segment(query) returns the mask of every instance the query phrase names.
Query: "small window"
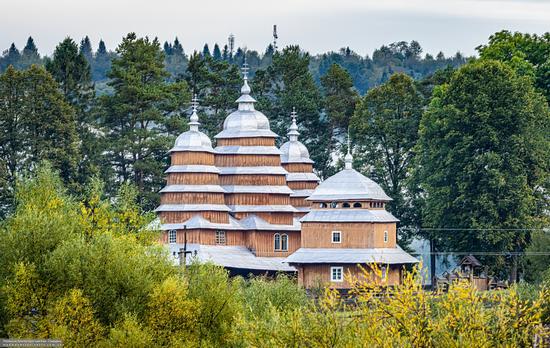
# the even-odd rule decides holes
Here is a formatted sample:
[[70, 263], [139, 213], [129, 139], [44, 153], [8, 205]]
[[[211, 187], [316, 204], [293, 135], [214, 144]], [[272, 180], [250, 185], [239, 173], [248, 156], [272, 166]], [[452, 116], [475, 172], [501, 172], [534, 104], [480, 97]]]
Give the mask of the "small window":
[[331, 208], [337, 208], [338, 207], [338, 203], [336, 202], [331, 202]]
[[388, 238], [389, 240], [388, 235], [388, 231], [386, 231], [388, 230], [384, 231], [384, 243], [388, 243]]
[[358, 202], [357, 202], [353, 204], [353, 208], [362, 208], [362, 204]]
[[332, 234], [332, 243], [341, 243], [341, 231], [333, 231]]
[[381, 278], [384, 282], [387, 278], [387, 267], [385, 266], [381, 266]]
[[170, 230], [169, 233], [169, 243], [171, 244], [175, 244], [177, 241], [177, 231], [175, 230]]
[[215, 240], [216, 244], [221, 245], [225, 245], [226, 243], [226, 235], [225, 231], [221, 230], [217, 230], [215, 233]]
[[281, 249], [281, 237], [279, 233], [276, 233], [274, 236], [274, 250], [276, 251], [280, 251]]
[[287, 251], [288, 249], [288, 235], [286, 234], [282, 234], [281, 237], [281, 251]]
[[345, 208], [350, 208], [350, 203], [346, 202], [342, 204], [342, 207]]
[[331, 267], [331, 281], [334, 282], [343, 282], [343, 267]]
[[320, 203], [319, 206], [321, 208], [327, 208], [327, 204], [325, 203]]

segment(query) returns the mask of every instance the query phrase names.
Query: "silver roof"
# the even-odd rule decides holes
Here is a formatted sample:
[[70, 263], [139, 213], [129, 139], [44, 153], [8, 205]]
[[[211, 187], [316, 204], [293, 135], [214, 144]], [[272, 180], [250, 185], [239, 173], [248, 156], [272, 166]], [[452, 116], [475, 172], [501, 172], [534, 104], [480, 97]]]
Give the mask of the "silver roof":
[[202, 192], [221, 193], [225, 192], [223, 188], [218, 185], [168, 185], [161, 189], [159, 193], [172, 192]]
[[215, 223], [211, 222], [203, 217], [199, 213], [188, 220], [182, 223], [166, 223], [161, 225], [160, 229], [163, 230], [174, 230], [172, 229], [180, 230], [185, 228], [190, 229], [211, 229], [234, 230], [242, 230], [242, 226], [238, 220], [229, 215], [229, 224]]
[[[209, 245], [187, 244], [187, 250], [192, 252], [188, 262], [211, 262], [217, 265], [229, 268], [269, 271], [273, 271], [296, 272], [295, 268], [283, 262], [284, 258], [280, 257], [257, 257], [249, 250], [243, 246], [225, 246]], [[174, 255], [174, 262], [178, 263], [177, 254], [179, 249], [185, 246], [182, 244], [168, 244], [167, 247], [170, 251], [171, 255]]]
[[316, 264], [320, 263], [337, 264], [358, 264], [369, 263], [392, 264], [410, 264], [419, 262], [417, 259], [407, 253], [398, 246], [395, 248], [376, 248], [360, 249], [350, 248], [346, 249], [342, 248], [300, 248], [284, 260], [289, 263], [306, 264]]
[[256, 205], [258, 206], [252, 205], [228, 205], [232, 212], [238, 213], [241, 212], [297, 212], [293, 206], [289, 205]]
[[189, 127], [190, 127], [189, 131], [183, 133], [178, 136], [175, 142], [175, 146], [169, 152], [180, 151], [197, 151], [214, 152], [211, 141], [207, 135], [199, 131], [199, 118], [197, 112], [197, 107], [196, 98], [194, 98], [193, 103], [193, 112], [190, 118]]
[[316, 174], [312, 173], [288, 173], [286, 177], [287, 181], [314, 181], [319, 182], [319, 178]]
[[292, 194], [289, 196], [294, 197], [308, 197], [312, 194], [314, 190], [312, 189], [302, 189], [300, 190], [294, 190]]
[[287, 133], [289, 137], [289, 141], [285, 142], [280, 148], [281, 152], [281, 163], [314, 163], [310, 158], [309, 152], [305, 145], [298, 141], [299, 132], [298, 131], [298, 127], [296, 121], [296, 113], [294, 108], [291, 114], [292, 119], [292, 123], [289, 128], [289, 132]]
[[295, 207], [298, 211], [299, 212], [303, 212], [307, 213], [307, 212], [311, 211], [311, 207], [307, 206], [308, 207]]
[[293, 191], [287, 186], [279, 186], [257, 185], [225, 185], [227, 186], [222, 186], [226, 193], [255, 193], [276, 194], [291, 194]]
[[330, 201], [353, 200], [375, 200], [390, 201], [391, 199], [378, 184], [351, 168], [341, 171], [320, 183], [308, 200], [315, 201]]
[[217, 154], [243, 154], [264, 155], [280, 155], [281, 151], [277, 147], [273, 146], [219, 146], [215, 148]]
[[219, 204], [162, 204], [154, 210], [157, 212], [163, 212], [196, 211], [225, 211], [229, 212], [230, 210], [227, 205]]
[[167, 173], [220, 173], [220, 171], [217, 167], [213, 166], [205, 165], [172, 165], [164, 172]]
[[285, 175], [288, 173], [283, 167], [277, 166], [257, 166], [255, 167], [219, 167], [220, 173], [223, 175], [248, 174], [255, 175], [255, 174], [262, 175], [267, 175], [265, 174], [274, 175]]
[[223, 131], [214, 137], [218, 138], [255, 137], [277, 137], [277, 135], [271, 131], [268, 118], [262, 113], [254, 108], [255, 99], [249, 95], [251, 91], [246, 74], [244, 75], [244, 83], [241, 89], [241, 95], [237, 100], [238, 106], [238, 110], [233, 112], [224, 120]]
[[358, 209], [348, 208], [346, 209], [334, 209], [312, 210], [307, 214], [301, 218], [300, 222], [376, 222], [380, 223], [389, 222], [396, 222], [400, 221], [390, 213], [384, 210], [378, 210]]
[[[215, 150], [210, 146], [175, 146], [168, 151], [170, 152], [204, 152], [215, 153]], [[185, 135], [185, 133], [184, 133], [179, 136]]]

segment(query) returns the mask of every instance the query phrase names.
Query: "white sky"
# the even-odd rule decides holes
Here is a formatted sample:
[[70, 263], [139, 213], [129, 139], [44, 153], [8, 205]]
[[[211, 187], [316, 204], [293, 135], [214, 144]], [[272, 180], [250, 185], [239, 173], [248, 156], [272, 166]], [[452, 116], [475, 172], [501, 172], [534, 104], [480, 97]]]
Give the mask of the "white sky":
[[272, 40], [272, 26], [277, 23], [279, 36], [279, 47], [294, 43], [315, 54], [348, 46], [362, 55], [371, 54], [374, 49], [391, 42], [417, 40], [426, 52], [434, 54], [441, 50], [448, 56], [460, 51], [468, 55], [474, 54], [476, 46], [485, 42], [490, 34], [503, 29], [535, 33], [550, 31], [550, 0], [341, 0], [335, 1], [313, 0], [203, 0], [197, 1], [173, 0], [0, 0], [0, 50], [6, 49], [13, 41], [21, 50], [29, 34], [33, 36], [41, 54], [50, 54], [57, 43], [68, 35], [78, 41], [86, 35], [90, 37], [95, 50], [101, 37], [110, 49], [114, 49], [124, 35], [132, 31], [140, 35], [156, 36], [163, 42], [178, 36], [187, 52], [200, 49], [207, 41], [212, 49], [214, 42], [224, 45], [230, 32], [236, 36], [236, 45], [262, 51]]

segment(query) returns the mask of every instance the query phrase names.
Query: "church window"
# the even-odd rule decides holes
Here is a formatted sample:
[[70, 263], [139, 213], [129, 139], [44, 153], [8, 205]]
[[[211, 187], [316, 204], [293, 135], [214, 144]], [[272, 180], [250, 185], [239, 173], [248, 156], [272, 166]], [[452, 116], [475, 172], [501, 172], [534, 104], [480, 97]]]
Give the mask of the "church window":
[[279, 233], [276, 233], [274, 236], [274, 250], [276, 251], [280, 251], [281, 249], [281, 237]]
[[343, 280], [343, 267], [331, 267], [331, 281], [334, 282], [342, 282]]
[[358, 202], [357, 202], [353, 204], [353, 208], [361, 208], [362, 206], [362, 204]]
[[343, 208], [350, 208], [350, 203], [346, 202], [345, 201], [342, 205]]
[[221, 245], [225, 245], [226, 243], [226, 235], [225, 231], [221, 230], [216, 230], [215, 235], [215, 240], [216, 244]]
[[386, 231], [388, 230], [384, 231], [384, 243], [388, 243], [389, 238], [388, 235], [388, 231]]
[[332, 243], [341, 243], [341, 231], [333, 231], [332, 234]]
[[177, 241], [177, 231], [175, 230], [170, 230], [169, 233], [168, 238], [169, 236], [169, 243], [171, 244], [175, 244]]
[[321, 208], [327, 208], [327, 204], [325, 203], [320, 203], [319, 206]]
[[288, 251], [288, 235], [286, 234], [282, 234], [281, 237], [281, 251]]

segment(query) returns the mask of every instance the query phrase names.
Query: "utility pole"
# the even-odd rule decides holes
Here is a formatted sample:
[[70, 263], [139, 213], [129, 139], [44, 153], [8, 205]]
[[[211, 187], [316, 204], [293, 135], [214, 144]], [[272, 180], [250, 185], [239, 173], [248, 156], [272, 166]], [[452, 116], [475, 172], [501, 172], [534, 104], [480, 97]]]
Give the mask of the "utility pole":
[[180, 266], [182, 266], [184, 271], [185, 271], [187, 254], [191, 254], [192, 252], [187, 250], [187, 230], [186, 225], [183, 226], [184, 238], [184, 244], [183, 248], [180, 248], [178, 253], [179, 263], [180, 261]]

